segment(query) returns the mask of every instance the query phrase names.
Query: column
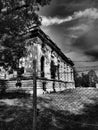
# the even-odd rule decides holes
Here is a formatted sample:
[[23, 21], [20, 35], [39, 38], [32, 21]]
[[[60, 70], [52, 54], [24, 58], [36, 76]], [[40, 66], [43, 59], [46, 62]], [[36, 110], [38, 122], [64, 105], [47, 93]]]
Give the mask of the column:
[[51, 57], [51, 53], [48, 49], [47, 52], [45, 54], [45, 77], [49, 79], [51, 78], [50, 69]]
[[41, 59], [42, 55], [41, 44], [38, 44], [38, 49], [37, 50], [38, 54], [37, 61], [37, 74], [40, 78], [41, 74]]
[[62, 61], [62, 80], [65, 81], [65, 80], [64, 71], [65, 73], [64, 68], [64, 61]]
[[66, 72], [66, 63], [64, 63], [64, 81], [66, 82], [67, 81], [66, 76], [67, 75]]
[[69, 82], [71, 82], [71, 67], [69, 65]]
[[62, 79], [62, 63], [60, 58], [60, 62], [59, 71], [59, 75], [61, 81]]
[[71, 82], [73, 82], [73, 71], [71, 67]]

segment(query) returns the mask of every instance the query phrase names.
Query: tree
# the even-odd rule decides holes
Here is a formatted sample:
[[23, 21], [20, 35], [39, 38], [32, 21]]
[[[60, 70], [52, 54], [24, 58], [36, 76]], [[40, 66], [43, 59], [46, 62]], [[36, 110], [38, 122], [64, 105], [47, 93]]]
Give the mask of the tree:
[[78, 73], [76, 72], [78, 71], [74, 69], [74, 77], [75, 83], [75, 87], [81, 87], [81, 80], [82, 80]]
[[89, 87], [89, 78], [88, 74], [81, 73], [83, 74], [80, 76], [75, 69], [74, 71], [75, 85], [77, 87]]
[[89, 87], [89, 75], [87, 74], [82, 73], [82, 77], [81, 84], [82, 87]]
[[41, 25], [41, 21], [39, 16], [37, 15], [36, 11], [38, 11], [40, 6], [44, 6], [50, 3], [51, 0], [0, 0], [0, 49], [0, 61], [2, 61], [3, 62], [5, 67], [10, 66], [13, 68], [11, 69], [17, 69], [18, 65], [19, 59], [26, 54], [26, 50], [24, 45], [25, 43], [25, 41], [23, 37], [22, 38], [22, 34], [26, 33], [29, 28], [34, 27], [38, 27]]
[[94, 70], [90, 70], [88, 73], [89, 79], [89, 86], [92, 87], [96, 87], [96, 85], [98, 78], [95, 71]]

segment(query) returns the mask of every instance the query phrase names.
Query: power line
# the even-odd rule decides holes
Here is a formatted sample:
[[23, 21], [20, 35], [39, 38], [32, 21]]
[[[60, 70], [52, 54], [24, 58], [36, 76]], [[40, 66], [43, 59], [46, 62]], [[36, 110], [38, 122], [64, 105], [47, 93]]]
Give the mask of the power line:
[[[83, 70], [76, 70], [76, 72], [84, 72], [92, 70], [90, 69], [87, 69]], [[98, 71], [97, 67], [96, 69], [95, 67], [93, 70]]]
[[[76, 72], [87, 72], [91, 70], [89, 70], [76, 70]], [[98, 70], [98, 69], [95, 69], [95, 71]]]
[[98, 67], [98, 66], [85, 66], [79, 67], [81, 66], [77, 66], [74, 68], [93, 68]]
[[83, 72], [93, 70], [97, 71], [98, 70], [98, 66], [84, 66], [82, 67], [78, 66], [80, 67], [75, 67], [76, 71], [79, 72]]
[[98, 62], [98, 60], [89, 60], [91, 61], [87, 60], [89, 61], [72, 61], [75, 62]]

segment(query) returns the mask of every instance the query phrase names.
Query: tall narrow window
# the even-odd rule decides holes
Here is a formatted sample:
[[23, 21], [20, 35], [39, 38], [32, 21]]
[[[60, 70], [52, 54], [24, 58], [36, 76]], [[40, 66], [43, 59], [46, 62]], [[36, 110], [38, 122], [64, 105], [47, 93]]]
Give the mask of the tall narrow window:
[[56, 75], [56, 68], [54, 64], [54, 62], [55, 61], [51, 60], [51, 78], [55, 79]]
[[41, 77], [44, 77], [44, 60], [45, 60], [43, 55], [41, 58]]

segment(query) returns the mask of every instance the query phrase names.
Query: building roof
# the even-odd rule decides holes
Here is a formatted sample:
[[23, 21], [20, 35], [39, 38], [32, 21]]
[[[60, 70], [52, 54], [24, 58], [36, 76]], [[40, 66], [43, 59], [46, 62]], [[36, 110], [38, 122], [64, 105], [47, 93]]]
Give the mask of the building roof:
[[51, 40], [49, 36], [44, 33], [40, 28], [35, 28], [37, 29], [31, 30], [31, 37], [33, 37], [37, 36], [43, 41], [47, 41], [46, 44], [48, 45], [60, 55], [64, 61], [68, 63], [73, 66], [75, 64], [70, 60], [72, 59], [67, 58], [58, 46]]

